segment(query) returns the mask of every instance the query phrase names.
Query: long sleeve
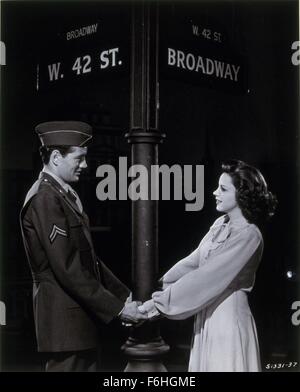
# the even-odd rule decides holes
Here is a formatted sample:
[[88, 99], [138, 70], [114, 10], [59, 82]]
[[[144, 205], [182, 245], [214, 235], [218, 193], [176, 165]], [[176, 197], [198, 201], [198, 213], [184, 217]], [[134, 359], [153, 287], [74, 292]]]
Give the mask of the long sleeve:
[[199, 252], [200, 244], [191, 254], [177, 262], [160, 280], [162, 284], [162, 288], [165, 289], [171, 284], [175, 283], [175, 282], [186, 274], [198, 268], [200, 255]]
[[117, 316], [123, 307], [127, 294], [127, 290], [122, 286], [122, 292], [115, 296], [111, 291], [106, 289], [96, 278], [90, 270], [84, 263], [81, 257], [81, 252], [87, 251], [87, 244], [84, 245], [85, 249], [80, 249], [74, 238], [75, 231], [81, 229], [77, 227], [72, 228], [69, 224], [62, 208], [60, 200], [52, 193], [43, 192], [39, 197], [34, 199], [32, 203], [32, 219], [41, 243], [42, 244], [51, 268], [58, 281], [65, 290], [79, 303], [93, 313], [104, 322], [109, 322], [113, 318]]
[[[166, 289], [169, 285], [174, 283], [186, 274], [198, 268], [200, 260], [200, 249], [201, 245], [205, 242], [210, 235], [210, 230], [203, 238], [198, 246], [192, 253], [175, 264], [160, 280], [163, 289]], [[224, 216], [217, 219], [211, 227], [210, 229], [221, 226], [224, 220]]]
[[261, 257], [262, 247], [262, 239], [261, 235], [254, 225], [249, 225], [237, 232], [233, 232], [229, 239], [221, 250], [217, 251], [211, 255], [207, 263], [188, 273], [162, 291], [153, 293], [152, 300], [148, 301], [144, 304], [146, 310], [149, 312], [155, 308], [166, 317], [172, 319], [183, 319], [195, 314], [205, 307], [223, 293], [247, 263], [254, 261]]
[[128, 297], [129, 297], [131, 293], [127, 286], [123, 284], [103, 262], [98, 258], [97, 258], [100, 271], [101, 275], [101, 279], [103, 282], [105, 287], [118, 298], [123, 301], [125, 302]]

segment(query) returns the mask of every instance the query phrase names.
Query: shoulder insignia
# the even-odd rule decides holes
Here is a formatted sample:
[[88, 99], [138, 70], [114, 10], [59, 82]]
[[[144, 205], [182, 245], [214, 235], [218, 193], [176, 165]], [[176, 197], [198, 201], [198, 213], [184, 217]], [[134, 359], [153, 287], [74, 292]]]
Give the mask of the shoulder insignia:
[[57, 225], [53, 224], [53, 226], [51, 232], [49, 236], [50, 243], [52, 244], [54, 241], [57, 235], [61, 235], [67, 237], [67, 232], [64, 230], [58, 227]]

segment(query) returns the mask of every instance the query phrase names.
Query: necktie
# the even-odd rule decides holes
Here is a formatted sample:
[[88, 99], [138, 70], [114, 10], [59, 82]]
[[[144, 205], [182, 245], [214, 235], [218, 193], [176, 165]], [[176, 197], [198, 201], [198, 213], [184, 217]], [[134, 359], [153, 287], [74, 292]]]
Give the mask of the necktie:
[[76, 190], [72, 189], [69, 185], [68, 188], [68, 194], [71, 199], [75, 202], [81, 213], [83, 211], [83, 207], [80, 199], [78, 195], [75, 191]]

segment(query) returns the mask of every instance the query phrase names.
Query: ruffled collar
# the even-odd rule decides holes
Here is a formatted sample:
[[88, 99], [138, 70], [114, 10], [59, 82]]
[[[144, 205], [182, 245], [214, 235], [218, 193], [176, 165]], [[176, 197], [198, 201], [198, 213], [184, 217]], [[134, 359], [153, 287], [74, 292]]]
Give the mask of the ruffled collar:
[[223, 226], [224, 225], [229, 225], [230, 227], [239, 228], [249, 225], [249, 222], [242, 216], [238, 218], [230, 219], [227, 213], [217, 219], [211, 227], [211, 229], [219, 228]]
[[234, 219], [230, 219], [228, 215], [229, 214], [225, 214], [216, 221], [211, 228], [212, 236], [212, 243], [220, 244], [221, 243], [225, 241], [229, 236], [232, 230], [240, 229], [249, 225], [248, 221], [242, 216], [242, 217]]
[[249, 223], [246, 219], [246, 218], [242, 216], [238, 218], [233, 219], [229, 219], [228, 215], [226, 213], [226, 215], [228, 218], [229, 225], [234, 228], [240, 228], [245, 227], [249, 225]]
[[228, 215], [224, 215], [224, 216], [220, 218], [210, 227], [211, 235], [212, 248], [214, 248], [218, 246], [218, 245], [226, 240], [230, 234], [229, 225], [229, 219]]
[[210, 237], [208, 245], [203, 254], [205, 261], [209, 257], [211, 250], [215, 250], [221, 246], [221, 244], [225, 242], [230, 235], [232, 231], [238, 230], [249, 225], [248, 221], [243, 217], [236, 219], [231, 220], [227, 214], [225, 214], [216, 220], [210, 229]]

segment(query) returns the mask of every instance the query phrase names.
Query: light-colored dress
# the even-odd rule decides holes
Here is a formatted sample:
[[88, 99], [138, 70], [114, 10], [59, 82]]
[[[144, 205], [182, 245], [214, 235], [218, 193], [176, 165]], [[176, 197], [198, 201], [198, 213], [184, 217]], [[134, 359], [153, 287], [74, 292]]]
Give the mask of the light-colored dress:
[[248, 302], [247, 293], [251, 291], [255, 280], [255, 273], [260, 262], [263, 250], [263, 240], [260, 232], [256, 225], [248, 223], [243, 217], [231, 222], [226, 214], [217, 219], [196, 250], [171, 268], [162, 278], [163, 291], [153, 292], [152, 299], [142, 304], [150, 316], [159, 313], [170, 319], [184, 319], [196, 314], [189, 365], [189, 371], [195, 372], [242, 371], [261, 371], [259, 348], [255, 323]]

